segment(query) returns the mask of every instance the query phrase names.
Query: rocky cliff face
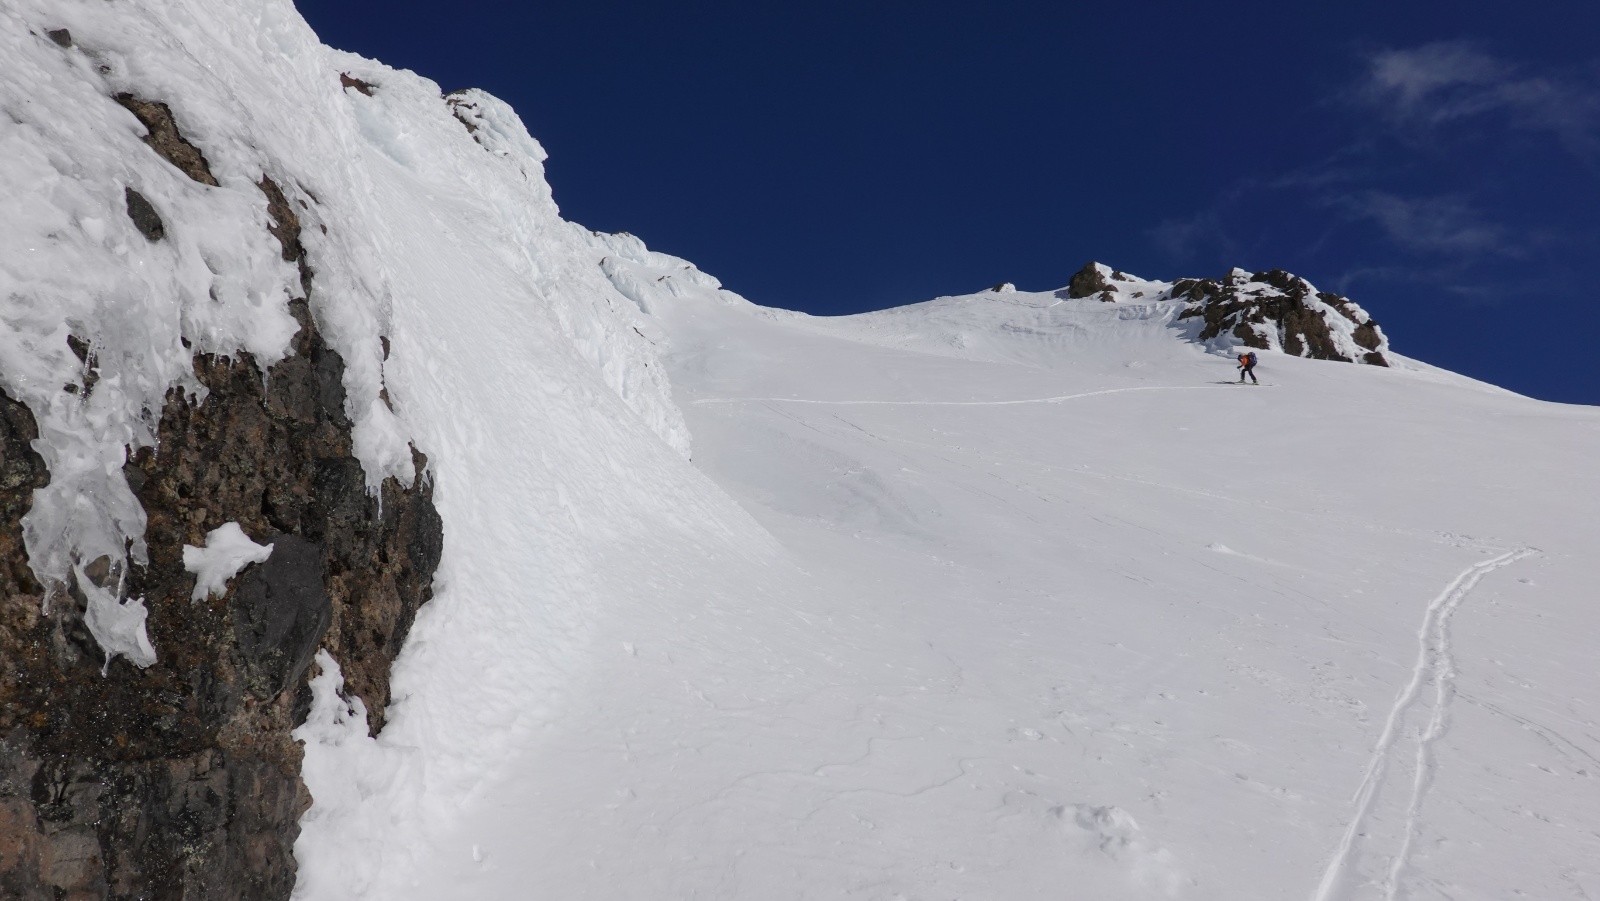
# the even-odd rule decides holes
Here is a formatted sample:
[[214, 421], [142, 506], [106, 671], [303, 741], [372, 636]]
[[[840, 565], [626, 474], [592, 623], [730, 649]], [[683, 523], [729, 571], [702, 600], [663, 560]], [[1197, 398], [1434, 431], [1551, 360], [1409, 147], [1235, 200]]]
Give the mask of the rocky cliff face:
[[[21, 521], [52, 474], [31, 444], [40, 434], [30, 409], [0, 391], [0, 896], [19, 899], [162, 898], [287, 898], [296, 880], [292, 845], [309, 798], [300, 777], [301, 750], [289, 734], [309, 706], [308, 668], [316, 648], [327, 647], [342, 664], [347, 689], [365, 700], [372, 732], [382, 728], [392, 663], [430, 589], [443, 533], [422, 455], [413, 452], [416, 477], [408, 485], [392, 477], [370, 494], [345, 410], [344, 361], [324, 340], [307, 299], [316, 289], [313, 267], [301, 242], [294, 201], [270, 178], [262, 178], [272, 235], [300, 272], [301, 295], [288, 303], [299, 326], [290, 355], [263, 371], [251, 355], [195, 355], [192, 372], [204, 392], [170, 391], [160, 412], [156, 444], [132, 454], [123, 471], [147, 516], [148, 565], [107, 557], [87, 562], [51, 602], [29, 568]], [[145, 669], [105, 655], [85, 624], [88, 590], [144, 598], [156, 661]], [[266, 562], [243, 569], [221, 597], [192, 598], [196, 577], [184, 569], [183, 547], [205, 545], [207, 532], [231, 521], [274, 550]], [[165, 105], [124, 95], [115, 98], [146, 124], [148, 146], [197, 182], [215, 185], [201, 151], [182, 137]], [[81, 400], [92, 397], [101, 376], [91, 344], [74, 336], [66, 339], [82, 364], [82, 377], [60, 390]], [[163, 241], [166, 229], [154, 207], [130, 189], [123, 210], [147, 241]]]
[[1092, 262], [1073, 276], [1063, 294], [1070, 299], [1093, 298], [1106, 302], [1156, 300], [1186, 303], [1179, 320], [1200, 320], [1195, 339], [1208, 343], [1222, 341], [1259, 349], [1269, 349], [1308, 358], [1387, 366], [1387, 340], [1376, 321], [1349, 298], [1316, 289], [1306, 280], [1282, 270], [1251, 273], [1236, 268], [1221, 279], [1184, 278], [1172, 283], [1146, 281]]

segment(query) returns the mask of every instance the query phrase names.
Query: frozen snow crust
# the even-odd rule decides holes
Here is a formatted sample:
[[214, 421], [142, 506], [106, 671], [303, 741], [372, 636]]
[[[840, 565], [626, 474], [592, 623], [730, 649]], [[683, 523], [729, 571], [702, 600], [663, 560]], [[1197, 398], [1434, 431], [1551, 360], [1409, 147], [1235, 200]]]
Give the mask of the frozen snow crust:
[[[411, 399], [401, 390], [382, 396], [393, 375], [382, 345], [397, 332], [394, 310], [400, 294], [418, 295], [468, 318], [481, 315], [484, 294], [518, 297], [529, 309], [529, 327], [553, 329], [663, 440], [687, 454], [687, 434], [670, 399], [649, 331], [595, 265], [610, 245], [560, 219], [542, 175], [543, 151], [504, 104], [477, 90], [442, 98], [436, 84], [321, 45], [287, 0], [106, 2], [22, 0], [0, 9], [0, 58], [6, 59], [0, 110], [9, 120], [0, 141], [0, 387], [33, 411], [50, 477], [24, 524], [30, 564], [52, 595], [74, 578], [73, 568], [104, 558], [118, 575], [144, 559], [144, 515], [121, 473], [127, 454], [159, 440], [155, 428], [168, 391], [201, 392], [189, 363], [195, 353], [252, 354], [264, 371], [286, 353], [297, 328], [286, 301], [304, 294], [301, 276], [273, 235], [265, 180], [280, 188], [298, 216], [315, 286], [309, 300], [319, 330], [343, 359], [348, 414], [370, 489], [391, 475], [410, 483]], [[394, 261], [413, 227], [456, 230], [479, 244], [473, 259], [457, 258], [420, 284]], [[96, 589], [90, 619], [107, 625], [95, 634], [109, 654], [147, 645], [139, 601]], [[187, 173], [146, 144], [147, 129], [129, 108], [163, 103], [182, 138], [202, 157]], [[430, 222], [404, 218], [409, 204], [425, 202], [440, 218]]]

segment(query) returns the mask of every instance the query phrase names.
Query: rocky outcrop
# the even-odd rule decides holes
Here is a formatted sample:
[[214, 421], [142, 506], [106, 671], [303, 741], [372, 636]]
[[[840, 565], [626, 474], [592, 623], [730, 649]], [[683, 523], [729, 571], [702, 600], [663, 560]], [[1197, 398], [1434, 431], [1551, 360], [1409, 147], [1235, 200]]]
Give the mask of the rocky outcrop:
[[1192, 336], [1200, 342], [1221, 347], [1235, 345], [1274, 350], [1301, 357], [1387, 366], [1387, 340], [1377, 323], [1349, 298], [1315, 289], [1308, 281], [1280, 269], [1254, 273], [1236, 268], [1221, 279], [1184, 278], [1172, 283], [1147, 281], [1092, 261], [1077, 272], [1057, 295], [1063, 299], [1095, 299], [1106, 302], [1160, 301], [1186, 304], [1177, 317], [1179, 321], [1201, 320]]
[[1066, 289], [1066, 299], [1080, 299], [1094, 297], [1107, 301], [1112, 301], [1111, 293], [1115, 290], [1111, 282], [1112, 272], [1109, 268], [1097, 263], [1090, 262], [1072, 276]]
[[348, 89], [353, 89], [366, 96], [373, 96], [376, 86], [347, 72], [340, 75], [340, 82], [342, 87]]
[[143, 140], [149, 147], [197, 182], [211, 186], [219, 186], [202, 151], [183, 137], [168, 105], [162, 102], [146, 100], [127, 93], [115, 95], [116, 101], [131, 112], [148, 130]]
[[1204, 323], [1197, 337], [1204, 342], [1228, 335], [1247, 347], [1278, 350], [1295, 356], [1387, 366], [1387, 342], [1377, 323], [1349, 298], [1317, 290], [1305, 280], [1279, 269], [1254, 274], [1236, 269], [1221, 280], [1182, 279], [1173, 284], [1171, 296], [1192, 303], [1179, 318], [1200, 318]]
[[1107, 303], [1157, 299], [1169, 286], [1164, 283], [1146, 281], [1097, 262], [1090, 262], [1072, 276], [1067, 287], [1055, 293], [1060, 299], [1078, 299], [1093, 298]]
[[131, 188], [125, 188], [125, 201], [127, 214], [139, 232], [150, 242], [160, 242], [165, 236], [165, 225], [159, 214], [151, 203], [141, 194]]
[[[289, 303], [300, 328], [290, 355], [263, 372], [251, 356], [196, 355], [192, 365], [204, 397], [173, 389], [160, 412], [158, 443], [131, 456], [123, 472], [147, 514], [148, 565], [98, 559], [81, 570], [95, 584], [144, 601], [157, 661], [145, 669], [105, 656], [84, 624], [87, 585], [72, 584], [49, 605], [27, 564], [20, 524], [35, 490], [49, 482], [45, 461], [30, 447], [38, 432], [29, 409], [0, 393], [0, 897], [23, 899], [155, 898], [210, 899], [287, 898], [295, 882], [293, 843], [309, 798], [300, 777], [301, 749], [289, 734], [309, 709], [308, 664], [321, 646], [342, 664], [346, 688], [365, 700], [372, 732], [382, 729], [390, 667], [430, 589], [442, 546], [442, 523], [433, 505], [425, 458], [414, 452], [416, 480], [406, 485], [390, 477], [373, 495], [354, 451], [345, 405], [344, 360], [324, 342], [308, 300], [315, 283], [290, 197], [269, 177], [260, 184], [284, 259], [299, 265], [305, 295]], [[267, 561], [244, 569], [221, 596], [192, 598], [196, 578], [183, 568], [183, 546], [204, 544], [209, 531], [230, 522], [275, 549]], [[166, 105], [124, 95], [117, 98], [150, 128], [147, 144], [198, 182], [215, 185], [203, 154], [180, 134]], [[129, 191], [126, 212], [152, 242], [161, 239], [160, 217], [145, 199]], [[87, 396], [94, 390], [94, 356], [85, 341], [72, 347], [86, 367], [84, 384], [63, 389]]]

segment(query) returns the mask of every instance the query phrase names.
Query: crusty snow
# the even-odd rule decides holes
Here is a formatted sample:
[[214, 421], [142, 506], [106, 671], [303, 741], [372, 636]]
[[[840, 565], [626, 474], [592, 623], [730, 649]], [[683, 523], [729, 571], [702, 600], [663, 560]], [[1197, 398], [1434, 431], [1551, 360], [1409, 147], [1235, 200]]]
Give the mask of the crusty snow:
[[[1261, 353], [1262, 388], [1239, 386], [1225, 346], [1200, 347], [1175, 303], [1129, 293], [1111, 304], [1022, 290], [977, 293], [866, 315], [824, 320], [751, 305], [687, 262], [561, 220], [543, 175], [544, 153], [508, 107], [480, 91], [445, 97], [427, 79], [322, 47], [286, 0], [18, 1], [0, 9], [0, 106], [15, 126], [0, 132], [0, 381], [36, 413], [53, 479], [29, 522], [30, 556], [47, 580], [138, 540], [144, 520], [119, 472], [125, 448], [148, 444], [167, 389], [194, 390], [187, 351], [282, 353], [282, 303], [296, 286], [266, 231], [263, 173], [301, 201], [317, 320], [347, 363], [348, 407], [369, 480], [409, 475], [409, 442], [428, 455], [445, 528], [444, 560], [396, 670], [386, 731], [367, 738], [361, 701], [342, 697], [338, 660], [319, 652], [303, 770], [314, 800], [296, 848], [302, 901], [562, 898], [1207, 899], [1579, 898], [1600, 896], [1600, 672], [1595, 666], [1600, 410], [1536, 402], [1401, 358], [1392, 370]], [[217, 172], [219, 188], [192, 184], [138, 141], [143, 128], [108, 97], [120, 89], [165, 102]], [[169, 238], [153, 245], [131, 228], [121, 206], [131, 184], [165, 217]], [[60, 386], [83, 375], [67, 333], [91, 339], [103, 373], [88, 402]], [[101, 643], [137, 654], [143, 608], [105, 591], [132, 618]], [[344, 72], [376, 86], [371, 97], [339, 85]], [[43, 32], [69, 26], [71, 50]]]

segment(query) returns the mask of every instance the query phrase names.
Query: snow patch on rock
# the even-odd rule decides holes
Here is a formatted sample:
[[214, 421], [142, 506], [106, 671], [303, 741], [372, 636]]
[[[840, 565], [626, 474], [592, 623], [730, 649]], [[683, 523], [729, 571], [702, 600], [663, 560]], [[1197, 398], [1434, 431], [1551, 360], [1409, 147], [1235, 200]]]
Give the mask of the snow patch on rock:
[[76, 585], [86, 601], [85, 624], [107, 657], [101, 673], [108, 672], [110, 662], [121, 655], [142, 669], [156, 663], [157, 656], [146, 631], [147, 609], [142, 598], [122, 598], [122, 579], [118, 576], [115, 588], [97, 583], [85, 566], [75, 565], [72, 570]]
[[199, 602], [209, 596], [221, 596], [227, 592], [227, 582], [249, 565], [264, 562], [271, 556], [273, 544], [259, 544], [249, 538], [237, 522], [229, 522], [208, 533], [205, 547], [185, 545], [183, 549], [183, 562], [185, 570], [196, 575], [196, 584], [191, 599]]

